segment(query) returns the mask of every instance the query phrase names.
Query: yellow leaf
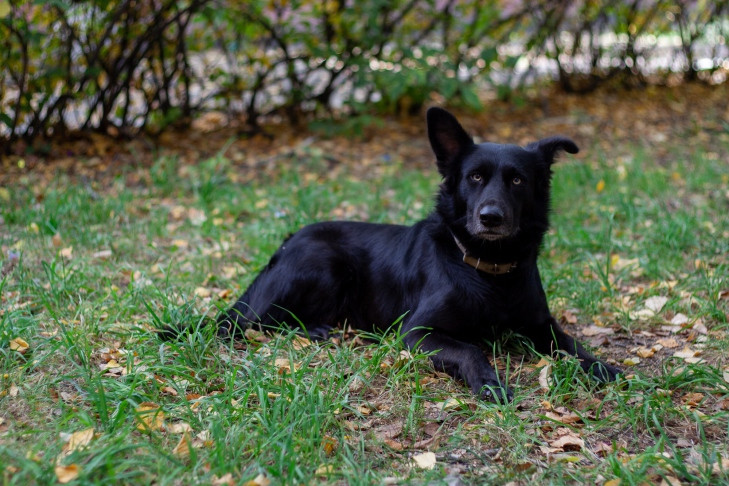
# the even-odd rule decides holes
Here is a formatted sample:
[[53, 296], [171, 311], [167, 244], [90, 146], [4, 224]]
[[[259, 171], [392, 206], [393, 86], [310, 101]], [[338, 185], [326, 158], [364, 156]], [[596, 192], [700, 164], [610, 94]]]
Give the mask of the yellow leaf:
[[244, 486], [269, 486], [271, 482], [267, 477], [260, 473], [257, 477], [244, 483]]
[[320, 465], [315, 471], [315, 475], [320, 476], [326, 476], [332, 474], [334, 471], [334, 467], [331, 465]]
[[141, 431], [148, 431], [159, 430], [164, 424], [164, 414], [157, 404], [150, 402], [142, 402], [136, 409], [138, 422], [137, 429]]
[[601, 193], [605, 188], [605, 181], [601, 179], [597, 184], [596, 187], [596, 191], [597, 193]]
[[231, 473], [227, 473], [220, 477], [214, 477], [212, 484], [214, 486], [234, 486], [236, 483]]
[[16, 337], [10, 341], [10, 349], [18, 352], [22, 354], [26, 352], [29, 347], [29, 345], [26, 341], [19, 337]]
[[[4, 201], [5, 202], [9, 202], [10, 200], [10, 194], [8, 189], [3, 187], [0, 187], [0, 199]], [[5, 3], [4, 1], [0, 1], [0, 17], [4, 17], [3, 10], [3, 5], [6, 5], [9, 10], [9, 6], [6, 1]]]
[[197, 297], [204, 298], [210, 297], [211, 293], [212, 294], [211, 290], [203, 287], [197, 287], [194, 292], [194, 293]]
[[65, 452], [69, 453], [86, 447], [89, 445], [94, 436], [94, 428], [90, 428], [81, 431], [75, 432], [71, 435], [68, 441], [63, 448]]
[[59, 465], [55, 466], [55, 472], [58, 482], [62, 484], [65, 484], [78, 478], [82, 468], [75, 464], [70, 465], [66, 466]]
[[632, 366], [636, 365], [640, 363], [640, 359], [637, 357], [629, 357], [623, 360], [623, 364], [628, 366]]
[[191, 447], [190, 442], [189, 434], [186, 432], [184, 432], [178, 443], [173, 450], [174, 455], [180, 458], [185, 458], [189, 456]]

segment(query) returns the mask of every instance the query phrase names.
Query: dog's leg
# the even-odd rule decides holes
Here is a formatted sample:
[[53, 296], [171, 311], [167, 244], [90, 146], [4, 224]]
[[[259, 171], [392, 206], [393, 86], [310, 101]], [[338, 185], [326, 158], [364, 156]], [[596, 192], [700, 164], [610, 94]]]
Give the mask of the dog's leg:
[[483, 399], [499, 402], [507, 402], [512, 400], [513, 392], [502, 384], [496, 372], [489, 362], [481, 349], [477, 346], [457, 340], [436, 330], [420, 327], [408, 326], [411, 330], [404, 332], [404, 341], [409, 348], [431, 353], [430, 357], [436, 369], [442, 370], [455, 378], [464, 380], [471, 389], [473, 393]]
[[529, 335], [533, 342], [537, 352], [544, 354], [552, 354], [556, 351], [560, 350], [576, 357], [579, 361], [582, 369], [600, 382], [616, 381], [617, 376], [623, 372], [621, 370], [604, 362], [593, 356], [587, 351], [583, 347], [576, 339], [565, 332], [559, 325], [554, 318], [550, 316], [548, 322], [537, 327], [540, 332]]

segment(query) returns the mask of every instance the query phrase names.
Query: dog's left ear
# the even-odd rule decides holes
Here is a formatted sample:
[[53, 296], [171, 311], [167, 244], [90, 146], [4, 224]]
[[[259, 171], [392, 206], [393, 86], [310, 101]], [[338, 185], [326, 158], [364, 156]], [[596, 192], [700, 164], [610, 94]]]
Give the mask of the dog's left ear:
[[555, 158], [559, 150], [563, 150], [571, 154], [575, 154], [578, 153], [579, 149], [575, 142], [566, 137], [560, 136], [552, 136], [530, 144], [526, 147], [527, 149], [541, 153], [547, 163], [550, 165], [555, 162]]
[[450, 163], [465, 152], [466, 150], [474, 145], [473, 139], [469, 136], [454, 116], [450, 112], [438, 107], [433, 107], [428, 110], [426, 115], [427, 121], [428, 134], [432, 149], [436, 156], [437, 164], [441, 174], [445, 174]]

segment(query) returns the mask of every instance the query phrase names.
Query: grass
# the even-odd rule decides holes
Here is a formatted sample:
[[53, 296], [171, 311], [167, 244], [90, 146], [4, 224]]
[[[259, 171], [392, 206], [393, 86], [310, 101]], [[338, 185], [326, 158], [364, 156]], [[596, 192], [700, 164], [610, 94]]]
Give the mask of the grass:
[[[191, 167], [163, 157], [150, 169], [127, 169], [108, 180], [80, 180], [63, 174], [27, 173], [1, 193], [0, 263], [0, 481], [4, 484], [47, 484], [68, 473], [75, 483], [192, 484], [426, 483], [597, 484], [717, 484], [729, 482], [729, 365], [727, 354], [729, 243], [727, 144], [713, 151], [678, 144], [669, 151], [675, 155], [655, 162], [646, 148], [630, 145], [602, 155], [595, 147], [579, 160], [563, 159], [554, 173], [553, 228], [544, 245], [541, 269], [552, 309], [571, 333], [628, 371], [630, 379], [600, 388], [586, 379], [573, 360], [540, 361], [525, 354], [518, 338], [485, 345], [516, 393], [512, 404], [496, 405], [475, 400], [464, 385], [433, 371], [426, 356], [407, 352], [396, 336], [361, 336], [344, 330], [333, 342], [309, 343], [292, 334], [267, 336], [251, 333], [243, 343], [220, 342], [204, 321], [238, 296], [289, 232], [316, 220], [342, 218], [408, 224], [428, 213], [438, 181], [435, 170], [420, 172], [397, 160], [382, 162], [363, 175], [342, 164], [333, 171], [322, 151], [310, 146], [296, 160], [283, 157], [259, 166], [256, 173], [218, 156]], [[192, 330], [177, 342], [160, 342], [154, 328], [173, 322], [187, 323]], [[414, 466], [414, 459], [428, 450], [436, 454], [432, 470]], [[645, 311], [654, 296], [668, 299], [657, 311]], [[673, 356], [686, 348], [697, 356]]]

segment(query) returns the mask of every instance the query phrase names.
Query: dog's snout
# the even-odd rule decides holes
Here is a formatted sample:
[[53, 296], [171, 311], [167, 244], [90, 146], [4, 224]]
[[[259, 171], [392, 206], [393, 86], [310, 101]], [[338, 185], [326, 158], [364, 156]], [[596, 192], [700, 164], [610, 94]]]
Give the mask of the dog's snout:
[[479, 218], [482, 224], [487, 227], [495, 227], [503, 224], [504, 220], [504, 215], [503, 211], [496, 206], [490, 205], [482, 208], [479, 213]]

